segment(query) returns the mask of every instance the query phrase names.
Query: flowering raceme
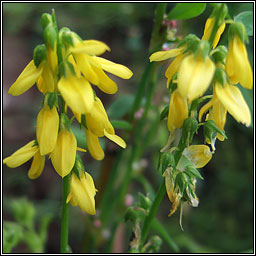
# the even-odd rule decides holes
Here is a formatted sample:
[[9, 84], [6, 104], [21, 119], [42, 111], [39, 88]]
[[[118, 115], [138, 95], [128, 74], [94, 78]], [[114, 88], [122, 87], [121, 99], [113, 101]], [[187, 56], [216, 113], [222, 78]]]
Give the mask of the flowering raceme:
[[[150, 62], [155, 61], [163, 61], [175, 57], [165, 72], [170, 99], [169, 104], [160, 115], [163, 120], [167, 116], [167, 127], [170, 133], [167, 145], [161, 151], [160, 162], [160, 166], [164, 166], [166, 170], [161, 170], [165, 179], [166, 190], [172, 206], [169, 216], [173, 214], [177, 209], [180, 201], [187, 201], [191, 206], [196, 207], [199, 201], [195, 194], [196, 178], [203, 179], [197, 168], [203, 168], [212, 158], [212, 156], [216, 149], [215, 144], [216, 138], [221, 141], [227, 138], [224, 130], [227, 113], [233, 116], [235, 120], [249, 126], [251, 125], [251, 114], [248, 106], [242, 94], [236, 84], [239, 83], [247, 89], [251, 89], [253, 84], [253, 76], [246, 49], [244, 43], [247, 39], [246, 31], [243, 24], [229, 20], [225, 20], [227, 13], [227, 8], [225, 4], [217, 4], [212, 14], [206, 21], [204, 29], [204, 33], [201, 40], [192, 34], [185, 37], [177, 44], [176, 48], [164, 51], [160, 51], [153, 53], [150, 57]], [[204, 142], [211, 145], [212, 152], [208, 145], [191, 145], [193, 137], [198, 131], [199, 127], [203, 127], [204, 137]], [[229, 28], [228, 37], [228, 47], [221, 45], [218, 46], [220, 38], [228, 24], [231, 24]], [[197, 115], [198, 108], [202, 102], [210, 97], [210, 100], [202, 106]], [[212, 92], [213, 95], [204, 95], [207, 91]], [[205, 122], [202, 122], [202, 117], [206, 112]], [[176, 137], [180, 136], [180, 141], [177, 143]]]
[[[77, 140], [71, 129], [71, 124], [73, 120], [68, 117], [67, 106], [77, 119], [87, 138], [87, 146], [92, 157], [100, 161], [105, 157], [98, 138], [105, 136], [123, 148], [127, 147], [125, 141], [116, 134], [102, 103], [93, 89], [92, 85], [96, 86], [105, 93], [112, 94], [117, 92], [118, 88], [116, 83], [106, 75], [105, 71], [124, 79], [128, 79], [133, 75], [132, 71], [123, 65], [112, 62], [99, 56], [110, 49], [105, 43], [95, 40], [82, 40], [78, 35], [67, 28], [63, 28], [58, 32], [54, 17], [48, 14], [42, 14], [41, 23], [44, 30], [44, 38], [45, 44], [39, 45], [34, 49], [33, 60], [28, 64], [8, 91], [11, 95], [16, 96], [20, 95], [28, 90], [35, 84], [44, 97], [43, 106], [37, 116], [36, 139], [26, 145], [4, 159], [3, 163], [12, 168], [18, 167], [33, 158], [32, 164], [28, 174], [29, 178], [34, 179], [39, 177], [43, 171], [46, 155], [48, 155], [56, 172], [63, 178], [70, 176], [70, 193], [67, 199], [73, 205], [78, 205], [82, 210], [95, 215], [95, 205], [94, 198], [96, 191], [92, 177], [84, 171], [77, 171], [76, 163], [78, 155], [77, 151], [87, 151], [77, 147]], [[58, 97], [60, 96], [61, 108], [59, 108]]]

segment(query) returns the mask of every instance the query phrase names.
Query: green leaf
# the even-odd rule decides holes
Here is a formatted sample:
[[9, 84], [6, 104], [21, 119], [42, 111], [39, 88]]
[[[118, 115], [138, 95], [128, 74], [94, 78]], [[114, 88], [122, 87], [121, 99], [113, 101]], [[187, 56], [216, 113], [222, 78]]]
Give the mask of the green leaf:
[[112, 120], [111, 123], [115, 129], [119, 129], [126, 130], [130, 131], [132, 129], [132, 125], [128, 122], [123, 120]]
[[241, 22], [245, 26], [246, 32], [248, 36], [253, 36], [253, 12], [251, 11], [246, 11], [241, 13], [240, 13], [236, 16], [234, 17], [234, 21], [237, 22]]
[[204, 3], [179, 3], [169, 12], [168, 17], [169, 20], [174, 20], [189, 19], [200, 15], [205, 10], [206, 4]]
[[109, 116], [110, 117], [114, 119], [118, 119], [122, 118], [125, 114], [129, 113], [134, 101], [134, 96], [132, 95], [124, 95], [124, 96], [117, 98], [108, 108], [107, 112]]

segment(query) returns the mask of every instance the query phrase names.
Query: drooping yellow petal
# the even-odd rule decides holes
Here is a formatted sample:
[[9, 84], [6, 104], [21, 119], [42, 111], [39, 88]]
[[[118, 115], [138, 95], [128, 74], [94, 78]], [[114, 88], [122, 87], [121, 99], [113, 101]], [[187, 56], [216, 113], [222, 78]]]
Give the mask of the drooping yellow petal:
[[98, 55], [102, 55], [106, 51], [110, 51], [110, 48], [104, 43], [100, 41], [94, 40], [85, 40], [82, 42], [77, 43], [76, 42], [75, 47], [71, 48], [71, 53], [80, 54]]
[[13, 168], [17, 167], [23, 164], [29, 160], [39, 151], [39, 147], [38, 146], [34, 146], [35, 142], [35, 140], [34, 140], [30, 142], [26, 144], [26, 145], [19, 149], [10, 156], [5, 158], [3, 161], [3, 163], [7, 165], [8, 167]]
[[41, 155], [44, 155], [49, 153], [52, 152], [56, 144], [58, 134], [59, 124], [59, 116], [57, 110], [55, 106], [51, 109], [48, 105], [44, 105], [44, 106], [39, 113], [37, 117], [37, 122], [36, 133], [37, 139], [39, 146]]
[[42, 67], [40, 64], [38, 68], [36, 67], [33, 60], [25, 67], [25, 68], [19, 76], [15, 82], [9, 89], [8, 93], [14, 96], [16, 96], [20, 95], [28, 90], [37, 82], [39, 78], [42, 73]]
[[98, 76], [95, 72], [91, 66], [91, 65], [88, 60], [89, 56], [80, 54], [76, 54], [75, 57], [77, 64], [78, 67], [83, 74], [86, 79], [91, 83], [95, 85], [97, 85], [99, 84], [99, 80]]
[[160, 61], [167, 60], [167, 59], [175, 57], [183, 52], [184, 49], [182, 48], [175, 48], [177, 49], [173, 49], [165, 51], [160, 51], [153, 53], [150, 57], [150, 62], [155, 61]]
[[99, 83], [97, 84], [96, 84], [98, 88], [104, 92], [105, 93], [109, 94], [113, 94], [117, 92], [118, 88], [116, 83], [108, 77], [102, 69], [95, 66], [92, 67], [94, 71], [97, 75], [99, 79]]
[[182, 60], [185, 56], [186, 55], [181, 54], [177, 56], [172, 62], [167, 69], [165, 73], [166, 78], [168, 78], [167, 84], [167, 88], [169, 87], [169, 83], [172, 79], [176, 72], [178, 72], [180, 65], [180, 64]]
[[168, 129], [169, 131], [173, 131], [176, 128], [181, 128], [185, 119], [188, 117], [188, 111], [187, 100], [181, 96], [177, 89], [172, 93], [170, 100], [169, 106], [169, 110], [167, 122]]
[[98, 136], [94, 135], [90, 130], [84, 129], [85, 130], [87, 146], [90, 153], [93, 158], [97, 160], [101, 160], [105, 157], [104, 152], [102, 149], [100, 145]]
[[183, 155], [189, 159], [195, 166], [197, 168], [201, 168], [205, 166], [211, 159], [212, 158], [212, 154], [208, 146], [204, 145], [192, 145], [187, 147], [186, 147], [184, 151], [183, 150]]
[[228, 51], [226, 59], [226, 70], [230, 80], [233, 84], [240, 82], [240, 84], [244, 87], [248, 89], [252, 89], [253, 85], [253, 75], [249, 60], [248, 59], [247, 51], [245, 46], [238, 36], [234, 36], [233, 40], [229, 43]]
[[37, 84], [37, 87], [40, 92], [44, 94], [47, 92], [47, 88], [43, 78], [42, 75], [41, 75], [38, 80], [36, 84]]
[[70, 132], [66, 130], [61, 130], [58, 135], [56, 145], [50, 156], [52, 163], [56, 171], [62, 178], [69, 174], [72, 169], [74, 165], [76, 156], [77, 142], [75, 137], [72, 131], [70, 129]]
[[201, 56], [197, 56], [196, 58], [191, 54], [183, 59], [180, 66], [177, 79], [178, 83], [178, 89], [182, 96], [190, 101], [192, 101], [197, 98], [201, 96], [208, 88], [212, 80], [215, 70], [215, 66], [208, 56], [205, 58], [205, 62]]
[[124, 148], [126, 148], [126, 144], [124, 140], [122, 138], [115, 134], [111, 134], [109, 133], [105, 130], [104, 129], [104, 134], [107, 138], [111, 140], [121, 147]]
[[250, 126], [251, 122], [251, 116], [249, 108], [245, 100], [244, 99], [242, 94], [239, 89], [235, 86], [227, 84], [223, 88], [218, 82], [215, 86], [216, 93], [218, 98], [220, 101], [231, 115], [235, 118], [237, 122], [240, 122], [246, 125], [246, 126]]
[[[209, 41], [211, 36], [215, 21], [215, 19], [213, 18], [208, 18], [205, 25], [204, 32], [202, 39], [203, 40]], [[213, 50], [216, 47], [219, 41], [221, 36], [225, 29], [226, 24], [224, 22], [218, 29], [215, 36], [212, 47], [213, 47]]]
[[208, 111], [213, 105], [214, 103], [214, 99], [212, 99], [208, 102], [200, 109], [198, 117], [199, 122], [203, 121], [202, 120], [202, 117], [204, 113]]
[[86, 116], [86, 122], [87, 126], [93, 133], [99, 137], [105, 136], [104, 135], [104, 129], [109, 132], [109, 133], [114, 134], [114, 129], [109, 120], [106, 112], [102, 103], [98, 97], [95, 98], [94, 104], [90, 112]]
[[118, 64], [100, 57], [96, 57], [95, 55], [94, 59], [96, 59], [98, 63], [100, 63], [103, 70], [104, 70], [115, 75], [124, 79], [130, 79], [133, 74], [131, 70], [125, 66], [120, 64]]
[[82, 210], [92, 215], [95, 215], [95, 201], [94, 196], [95, 198], [96, 191], [93, 180], [90, 174], [88, 173], [85, 174], [83, 173], [80, 174], [80, 181], [74, 172], [71, 177], [70, 186], [70, 193], [67, 199], [67, 203], [69, 200], [73, 201], [73, 205], [78, 205], [81, 209]]
[[28, 176], [30, 179], [34, 179], [38, 178], [41, 174], [44, 168], [45, 162], [45, 156], [41, 156], [40, 151], [37, 151], [37, 152], [34, 156], [31, 166], [28, 172]]
[[70, 76], [67, 78], [62, 77], [59, 82], [58, 84], [58, 88], [65, 101], [67, 104], [72, 110], [73, 111], [77, 113], [84, 114], [88, 113], [91, 109], [93, 105], [94, 99], [94, 95], [91, 86], [86, 79], [82, 78], [77, 78], [73, 76]]

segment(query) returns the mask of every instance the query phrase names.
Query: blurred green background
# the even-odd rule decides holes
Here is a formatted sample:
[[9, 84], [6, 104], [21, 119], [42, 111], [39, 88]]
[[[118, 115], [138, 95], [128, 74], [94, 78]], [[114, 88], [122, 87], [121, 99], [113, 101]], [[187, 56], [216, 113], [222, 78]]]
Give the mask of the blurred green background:
[[[9, 155], [35, 137], [35, 121], [41, 105], [42, 96], [35, 87], [19, 97], [14, 97], [7, 94], [9, 88], [32, 57], [33, 50], [36, 45], [43, 43], [40, 18], [43, 13], [55, 10], [59, 28], [67, 27], [76, 32], [84, 39], [94, 39], [102, 41], [109, 45], [111, 52], [104, 54], [105, 58], [129, 67], [135, 75], [129, 80], [114, 79], [119, 84], [119, 92], [114, 95], [105, 95], [97, 91], [109, 114], [109, 119], [123, 118], [122, 109], [111, 107], [111, 103], [121, 97], [124, 101], [123, 108], [130, 106], [148, 58], [148, 50], [151, 34], [156, 3], [3, 3], [3, 158]], [[171, 204], [165, 195], [157, 216], [167, 229], [173, 239], [181, 249], [180, 253], [231, 253], [252, 252], [253, 246], [254, 225], [253, 127], [247, 128], [235, 122], [232, 117], [228, 116], [225, 131], [229, 139], [221, 143], [216, 141], [216, 151], [210, 163], [201, 172], [205, 180], [197, 182], [197, 194], [200, 200], [199, 208], [185, 207], [183, 219], [184, 233], [180, 228], [178, 211], [171, 218], [167, 217]], [[45, 253], [57, 253], [59, 249], [61, 198], [61, 181], [48, 160], [42, 176], [34, 182], [28, 179], [27, 174], [31, 161], [13, 170], [3, 165], [3, 221], [14, 221], [11, 203], [16, 198], [26, 198], [33, 203], [36, 209], [35, 223], [37, 229], [42, 217], [50, 213], [53, 217], [50, 223], [45, 248]], [[77, 207], [70, 207], [70, 244], [74, 253], [93, 252], [106, 252], [105, 244], [111, 233], [109, 226], [101, 227], [97, 216], [84, 215]], [[142, 160], [135, 163], [134, 169], [138, 168], [157, 191], [161, 177], [156, 171], [159, 151], [166, 143], [168, 136], [166, 124], [162, 121], [159, 125], [150, 147], [147, 148]], [[205, 12], [198, 17], [177, 23], [178, 35], [193, 33], [200, 37], [202, 36], [205, 22], [212, 10], [212, 6], [207, 4]], [[127, 252], [130, 238], [130, 223], [121, 222], [111, 252]], [[168, 94], [163, 75], [166, 66], [162, 65], [159, 72], [162, 76], [158, 81], [153, 100], [153, 104], [160, 110], [168, 103]], [[104, 171], [99, 162], [94, 161], [90, 156], [84, 156], [86, 168], [95, 179], [96, 187], [100, 187], [100, 171]], [[253, 3], [228, 3], [229, 13], [232, 17], [243, 11], [253, 10]], [[129, 194], [135, 203], [139, 192], [146, 193], [137, 181], [133, 180], [129, 188]], [[107, 164], [109, 158], [115, 158], [117, 149], [111, 142], [103, 141], [106, 152], [106, 159], [103, 163]], [[253, 92], [243, 89], [243, 93], [253, 114]], [[92, 231], [96, 239], [93, 250], [86, 241], [88, 229]], [[25, 253], [31, 252], [23, 241], [12, 252]], [[251, 64], [253, 60], [253, 39], [251, 36], [247, 48]], [[164, 241], [159, 252], [166, 253], [173, 252]], [[122, 218], [124, 211], [113, 211], [113, 218]], [[227, 30], [221, 40], [221, 44], [227, 44]], [[84, 137], [78, 140], [81, 146], [85, 144]], [[168, 11], [175, 5], [168, 3]], [[77, 128], [77, 138], [82, 136]], [[117, 182], [123, 182], [117, 176]]]

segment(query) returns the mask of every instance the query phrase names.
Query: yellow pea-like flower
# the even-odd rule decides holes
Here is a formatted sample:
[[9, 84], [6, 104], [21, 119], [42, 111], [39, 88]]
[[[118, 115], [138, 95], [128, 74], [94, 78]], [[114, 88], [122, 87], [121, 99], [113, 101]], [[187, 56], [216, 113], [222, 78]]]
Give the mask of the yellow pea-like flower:
[[172, 49], [165, 51], [160, 51], [153, 53], [150, 57], [150, 62], [155, 61], [160, 61], [167, 60], [167, 59], [175, 57], [181, 54], [184, 50], [183, 46], [182, 48], [178, 48]]
[[43, 69], [42, 65], [39, 65], [38, 69], [35, 65], [33, 60], [29, 62], [29, 63], [22, 72], [19, 76], [15, 82], [9, 89], [8, 93], [14, 96], [18, 96], [22, 94], [28, 90], [37, 82], [43, 71]]
[[118, 89], [117, 84], [111, 79], [106, 75], [104, 71], [106, 71], [119, 77], [125, 79], [129, 79], [133, 75], [132, 71], [123, 65], [115, 63], [111, 61], [105, 59], [97, 56], [103, 54], [106, 50], [110, 51], [108, 46], [102, 42], [95, 40], [88, 40], [82, 41], [75, 40], [74, 46], [69, 50], [76, 60], [77, 66], [87, 80], [91, 83], [95, 85], [101, 90], [106, 93], [110, 94], [114, 94]]
[[126, 148], [126, 144], [124, 140], [122, 138], [115, 134], [112, 134], [108, 133], [104, 128], [104, 136], [105, 136], [109, 139], [114, 142], [118, 145], [123, 148]]
[[85, 173], [81, 172], [80, 175], [80, 181], [76, 174], [72, 172], [70, 183], [70, 192], [66, 200], [66, 203], [70, 202], [73, 206], [79, 206], [83, 211], [88, 213], [92, 215], [95, 215], [96, 211], [95, 210], [95, 200], [94, 198], [96, 194], [96, 190], [93, 179], [89, 173]]
[[199, 56], [194, 56], [194, 54], [190, 54], [183, 59], [180, 66], [178, 73], [177, 81], [178, 85], [177, 86], [180, 93], [184, 98], [187, 98], [190, 102], [204, 94], [204, 93], [208, 88], [212, 80], [215, 70], [215, 65], [207, 55], [204, 61], [203, 56], [197, 55]]
[[84, 114], [89, 113], [93, 105], [94, 100], [94, 96], [93, 91], [90, 84], [89, 83], [84, 77], [78, 78], [70, 74], [66, 77], [68, 78], [62, 77], [58, 83], [58, 88], [66, 103], [72, 110], [73, 111], [79, 114]]
[[250, 126], [251, 122], [251, 117], [250, 110], [246, 102], [243, 97], [242, 93], [240, 91], [236, 86], [226, 83], [224, 87], [220, 84], [216, 82], [215, 87], [216, 94], [219, 100], [222, 104], [227, 110], [236, 120], [238, 122], [240, 122], [246, 125], [246, 126]]
[[171, 96], [169, 106], [169, 110], [167, 122], [168, 129], [169, 131], [173, 131], [176, 128], [181, 128], [185, 119], [188, 117], [188, 111], [187, 100], [181, 96], [181, 95], [177, 89], [171, 94]]
[[89, 129], [96, 135], [99, 137], [103, 137], [104, 135], [104, 128], [108, 133], [113, 134], [115, 133], [114, 129], [108, 118], [107, 114], [103, 105], [101, 101], [98, 97], [96, 97], [92, 109], [91, 107], [91, 111], [87, 114], [86, 115], [86, 124]]
[[85, 130], [87, 146], [90, 153], [92, 157], [96, 160], [101, 160], [103, 159], [105, 155], [104, 152], [101, 147], [99, 141], [99, 137], [97, 136], [89, 130], [85, 129], [83, 130]]
[[39, 149], [35, 155], [34, 155], [32, 163], [30, 168], [28, 172], [28, 176], [30, 179], [34, 179], [38, 178], [41, 174], [44, 168], [45, 164], [45, 156], [43, 156], [41, 155]]
[[69, 174], [73, 167], [75, 162], [76, 156], [77, 142], [72, 130], [69, 131], [65, 129], [64, 129], [59, 132], [54, 150], [50, 153], [50, 157], [53, 165], [56, 171], [62, 178]]
[[26, 144], [26, 145], [19, 149], [10, 156], [5, 158], [3, 161], [4, 164], [11, 168], [15, 168], [23, 164], [29, 160], [38, 152], [39, 148], [38, 146], [34, 146], [35, 144], [35, 140], [34, 140], [30, 142]]
[[[202, 119], [202, 115], [210, 109], [209, 113], [207, 116], [206, 120], [213, 120], [219, 129], [223, 131], [226, 121], [227, 110], [224, 106], [220, 101], [217, 96], [215, 91], [215, 87], [214, 86], [213, 94], [213, 98], [200, 109], [198, 117], [200, 123]], [[225, 137], [218, 133], [217, 136], [217, 138], [221, 141], [223, 141]]]
[[54, 105], [51, 110], [50, 108], [46, 103], [39, 113], [37, 117], [37, 122], [36, 133], [37, 139], [39, 146], [41, 155], [45, 155], [48, 154], [54, 150], [56, 143], [58, 135], [59, 123], [59, 116], [56, 108]]
[[19, 149], [10, 156], [5, 158], [2, 162], [11, 168], [15, 168], [25, 163], [31, 159], [33, 156], [33, 160], [30, 168], [28, 172], [28, 176], [30, 179], [34, 179], [38, 178], [41, 174], [44, 168], [45, 162], [45, 156], [41, 156], [40, 151], [38, 145], [35, 145], [35, 140], [33, 140], [21, 148]]
[[[202, 39], [203, 40], [209, 41], [209, 40], [211, 36], [215, 21], [215, 18], [208, 18], [206, 21], [205, 25], [204, 32]], [[226, 23], [225, 25], [225, 21], [218, 29], [215, 36], [212, 46], [213, 50], [216, 47], [219, 41], [221, 36], [225, 29]]]
[[212, 158], [212, 154], [208, 146], [204, 145], [191, 145], [187, 147], [186, 147], [184, 151], [183, 150], [183, 155], [187, 158], [194, 164], [196, 168], [201, 168], [205, 166], [211, 159]]
[[236, 84], [239, 82], [244, 87], [248, 89], [252, 89], [253, 85], [253, 75], [250, 63], [248, 59], [247, 51], [245, 46], [239, 37], [240, 36], [234, 35], [234, 37], [228, 43], [228, 51], [226, 59], [226, 71], [232, 84]]

